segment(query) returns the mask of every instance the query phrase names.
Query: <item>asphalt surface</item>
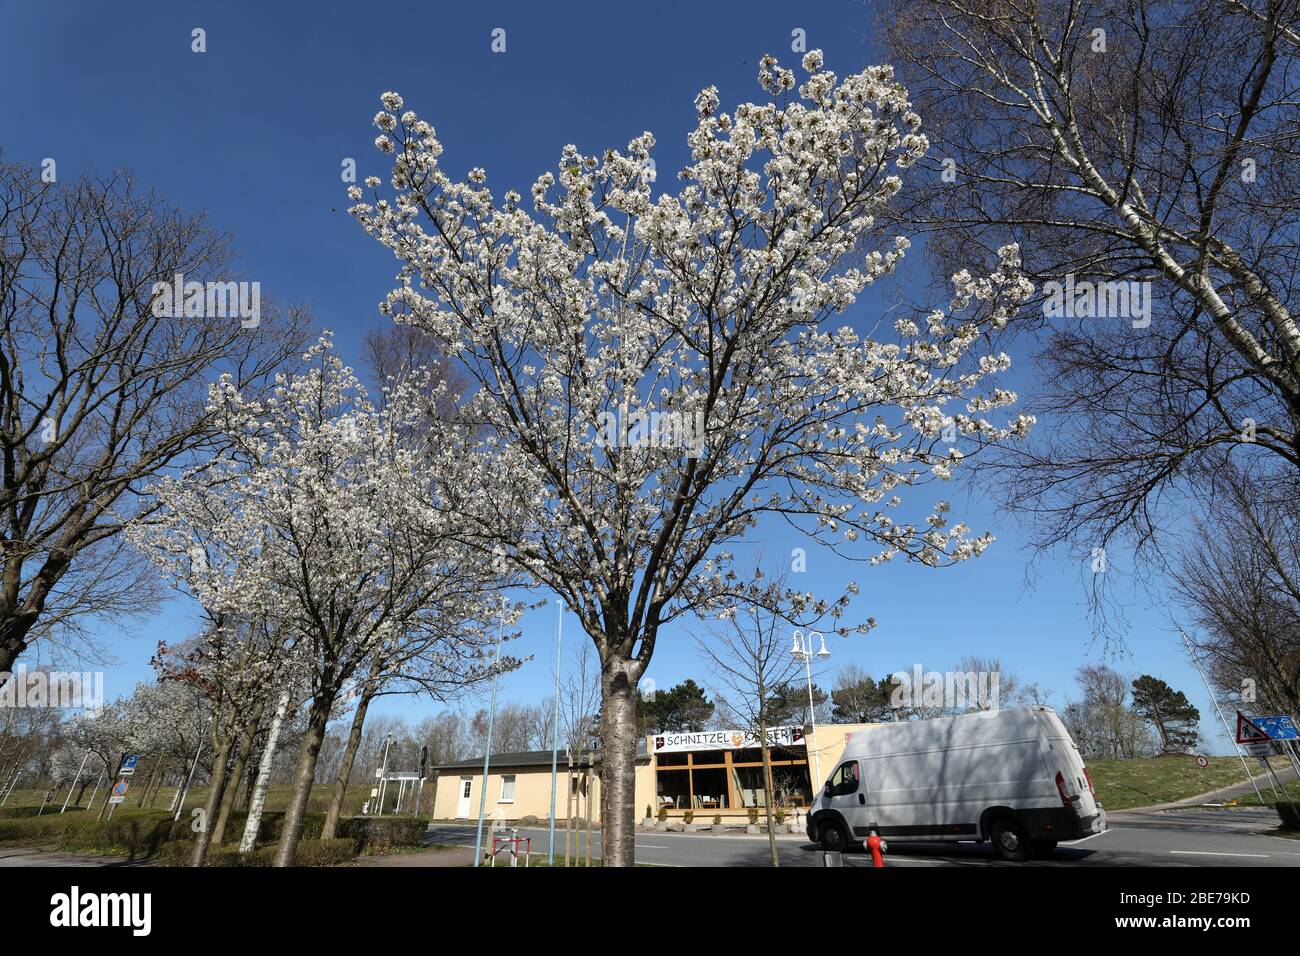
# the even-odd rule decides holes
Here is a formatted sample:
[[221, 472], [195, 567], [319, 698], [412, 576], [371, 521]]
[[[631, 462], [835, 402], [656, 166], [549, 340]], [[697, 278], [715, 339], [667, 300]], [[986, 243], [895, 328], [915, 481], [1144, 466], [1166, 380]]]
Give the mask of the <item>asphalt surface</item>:
[[[1278, 816], [1271, 809], [1193, 807], [1153, 812], [1118, 812], [1109, 816], [1109, 829], [1104, 833], [1058, 846], [1052, 857], [1013, 864], [998, 859], [987, 844], [907, 843], [890, 840], [886, 866], [1102, 866], [1253, 867], [1300, 866], [1300, 841], [1271, 835], [1277, 826]], [[768, 866], [770, 861], [766, 835], [722, 835], [638, 830], [635, 843], [637, 864], [707, 867]], [[820, 848], [801, 835], [783, 835], [776, 838], [781, 866], [821, 866]], [[437, 823], [430, 828], [428, 840], [442, 845], [474, 846], [475, 827]], [[549, 838], [546, 828], [520, 828], [519, 835], [532, 837], [533, 854], [546, 854]], [[869, 856], [863, 851], [844, 854], [845, 866], [871, 866]], [[599, 833], [593, 833], [593, 856], [599, 856]], [[562, 854], [563, 830], [557, 831], [557, 852]], [[508, 865], [508, 853], [503, 851], [498, 860]]]
[[[1271, 808], [1182, 806], [1171, 809], [1120, 811], [1108, 815], [1109, 829], [1104, 833], [1058, 846], [1051, 857], [1013, 864], [998, 859], [988, 845], [889, 841], [888, 866], [912, 867], [961, 866], [1263, 867], [1300, 866], [1300, 840], [1275, 836], [1279, 818]], [[693, 833], [637, 830], [636, 857], [637, 863], [673, 867], [762, 867], [770, 865], [768, 841], [765, 835]], [[0, 848], [0, 867], [112, 867], [150, 865], [150, 861], [130, 861], [120, 857], [96, 857], [32, 848]], [[431, 824], [425, 842], [470, 850], [453, 858], [445, 851], [432, 855], [414, 854], [371, 865], [464, 865], [471, 861], [476, 832], [473, 825]], [[822, 866], [820, 848], [801, 835], [777, 836], [778, 855], [782, 866]], [[520, 828], [519, 835], [532, 837], [533, 854], [545, 856], [549, 839], [547, 828]], [[843, 856], [844, 866], [871, 866], [865, 851], [852, 851]], [[593, 832], [592, 856], [600, 856], [599, 831]], [[563, 829], [557, 831], [557, 851], [563, 853]], [[508, 851], [501, 851], [498, 865], [509, 865]]]

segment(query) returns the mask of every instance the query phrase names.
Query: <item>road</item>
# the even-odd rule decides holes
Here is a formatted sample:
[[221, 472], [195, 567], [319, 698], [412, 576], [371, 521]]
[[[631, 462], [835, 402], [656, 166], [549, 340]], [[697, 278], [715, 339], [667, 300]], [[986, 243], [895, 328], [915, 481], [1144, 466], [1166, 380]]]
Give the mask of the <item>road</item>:
[[[1107, 832], [1058, 847], [1052, 858], [1012, 864], [997, 859], [988, 845], [889, 842], [887, 865], [910, 867], [951, 866], [1167, 866], [1195, 867], [1244, 866], [1253, 867], [1300, 866], [1300, 841], [1274, 836], [1268, 832], [1277, 826], [1277, 814], [1271, 810], [1184, 808], [1172, 811], [1115, 813]], [[766, 836], [667, 832], [637, 830], [636, 862], [665, 866], [724, 867], [769, 865], [768, 844]], [[821, 866], [819, 849], [801, 835], [778, 836], [778, 854], [782, 866]], [[430, 827], [430, 842], [473, 847], [475, 837], [474, 826], [436, 824]], [[534, 853], [546, 854], [549, 832], [544, 828], [527, 828], [518, 832], [531, 837]], [[846, 866], [870, 866], [868, 855], [854, 852], [844, 856]], [[599, 856], [599, 836], [597, 832], [592, 855]], [[558, 831], [558, 845], [562, 846], [563, 832]]]
[[[908, 867], [961, 866], [1092, 866], [1263, 867], [1300, 866], [1300, 841], [1271, 835], [1277, 825], [1277, 814], [1270, 809], [1193, 807], [1158, 810], [1121, 811], [1109, 815], [1110, 828], [1105, 833], [1059, 846], [1051, 858], [1018, 863], [1001, 862], [987, 845], [890, 842], [886, 865]], [[637, 830], [636, 855], [637, 863], [673, 867], [764, 867], [769, 861], [767, 837], [759, 835], [721, 835]], [[38, 866], [150, 866], [151, 861], [129, 861], [120, 857], [96, 857], [28, 848], [0, 848], [0, 868]], [[782, 835], [777, 841], [781, 866], [821, 866], [820, 850], [801, 835]], [[431, 824], [426, 843], [472, 849], [476, 837], [473, 825]], [[472, 860], [472, 852], [449, 857], [446, 853], [379, 858], [365, 864], [375, 866], [465, 865]], [[519, 834], [532, 837], [533, 853], [545, 855], [549, 837], [546, 828], [521, 828]], [[844, 855], [845, 866], [870, 866], [870, 859], [863, 851]], [[593, 856], [599, 856], [599, 832], [593, 833]], [[562, 848], [563, 830], [556, 833]], [[500, 862], [509, 863], [504, 851]]]

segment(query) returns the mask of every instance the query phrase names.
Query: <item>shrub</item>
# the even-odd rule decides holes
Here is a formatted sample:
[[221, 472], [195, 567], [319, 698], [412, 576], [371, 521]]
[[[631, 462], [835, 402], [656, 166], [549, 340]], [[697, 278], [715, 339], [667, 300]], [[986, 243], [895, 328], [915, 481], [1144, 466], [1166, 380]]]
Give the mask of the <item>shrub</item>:
[[773, 814], [776, 823], [779, 825], [783, 825], [787, 819], [788, 813], [787, 809], [784, 807], [776, 807]]
[[99, 820], [84, 812], [0, 819], [0, 844], [32, 846], [51, 845], [68, 852], [125, 855], [133, 859], [152, 856], [163, 843], [180, 838], [190, 832], [188, 818], [173, 822], [171, 814], [157, 811], [119, 809], [112, 819]]
[[684, 814], [683, 819], [684, 823], [689, 824], [693, 822], [694, 818], [694, 814], [693, 810], [687, 810]]
[[646, 805], [645, 819], [650, 819], [652, 816], [652, 811], [650, 805]]
[[523, 826], [534, 826], [540, 823], [540, 818], [535, 815], [525, 815], [519, 819], [518, 823]]
[[757, 807], [750, 807], [747, 812], [748, 820], [750, 825], [756, 825], [759, 817], [759, 812]]
[[[324, 867], [340, 865], [350, 861], [356, 856], [356, 842], [348, 837], [329, 840], [303, 840], [298, 844], [295, 867]], [[271, 867], [277, 846], [268, 845], [246, 853], [239, 852], [236, 844], [226, 844], [219, 847], [210, 848], [205, 858], [205, 867]], [[187, 866], [194, 844], [186, 839], [163, 844], [158, 853], [158, 863], [168, 866]]]
[[716, 814], [713, 818], [712, 822], [714, 826], [718, 826], [722, 824], [722, 819], [720, 814]]
[[336, 832], [338, 837], [350, 839], [358, 852], [383, 850], [399, 847], [417, 846], [421, 843], [427, 831], [427, 823], [422, 819], [410, 817], [372, 817], [363, 816], [340, 819]]
[[657, 815], [658, 822], [666, 822], [668, 818], [668, 811], [666, 807], [661, 807]]

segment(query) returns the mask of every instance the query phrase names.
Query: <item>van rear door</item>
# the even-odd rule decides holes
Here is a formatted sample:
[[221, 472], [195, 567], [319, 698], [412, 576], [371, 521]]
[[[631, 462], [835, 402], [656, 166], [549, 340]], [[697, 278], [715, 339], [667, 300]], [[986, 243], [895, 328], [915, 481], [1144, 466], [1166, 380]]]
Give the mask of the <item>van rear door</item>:
[[1055, 782], [1064, 802], [1074, 810], [1086, 832], [1099, 832], [1105, 826], [1097, 821], [1102, 819], [1100, 806], [1097, 802], [1091, 779], [1081, 755], [1059, 716], [1049, 709], [1044, 708], [1036, 714], [1048, 745], [1047, 760], [1049, 773], [1055, 775]]

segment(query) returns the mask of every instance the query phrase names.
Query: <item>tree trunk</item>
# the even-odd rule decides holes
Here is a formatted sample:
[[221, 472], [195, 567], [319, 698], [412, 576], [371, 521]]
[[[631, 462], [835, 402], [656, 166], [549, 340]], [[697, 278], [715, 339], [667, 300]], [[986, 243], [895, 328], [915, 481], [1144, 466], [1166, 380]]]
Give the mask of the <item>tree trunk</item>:
[[603, 779], [602, 794], [602, 857], [604, 866], [629, 867], [634, 865], [635, 811], [635, 756], [637, 743], [635, 713], [635, 683], [627, 674], [628, 663], [617, 659], [611, 654], [608, 661], [602, 663], [602, 699], [601, 730]]
[[229, 777], [229, 781], [223, 793], [217, 818], [213, 829], [212, 842], [218, 845], [223, 841], [231, 812], [232, 812], [256, 736], [262, 708], [258, 707], [253, 718], [244, 729], [240, 739], [240, 745]]
[[760, 745], [763, 768], [766, 818], [771, 861], [772, 867], [779, 867], [779, 858], [775, 839], [773, 805], [775, 795], [770, 760], [770, 747], [767, 735], [767, 729], [765, 721], [760, 721]]
[[244, 831], [239, 848], [241, 852], [248, 852], [254, 849], [260, 829], [260, 824], [279, 735], [291, 701], [291, 693], [287, 689], [281, 696], [268, 731], [267, 739], [260, 759], [256, 781], [250, 789], [248, 812]]
[[313, 785], [319, 753], [325, 734], [333, 701], [333, 697], [313, 701], [309, 712], [307, 729], [301, 749], [290, 802], [286, 810], [282, 833], [273, 862], [274, 867], [289, 867], [294, 865], [297, 846], [301, 838], [307, 806]]
[[190, 863], [191, 867], [201, 867], [210, 844], [214, 821], [225, 787], [227, 776], [227, 762], [234, 743], [234, 735], [227, 731], [221, 739], [215, 754], [208, 795], [200, 818], [200, 828], [197, 835]]
[[339, 771], [333, 783], [333, 790], [322, 833], [322, 839], [333, 839], [341, 813], [352, 768], [361, 741], [364, 722], [369, 705], [374, 695], [367, 690], [360, 699], [351, 727], [348, 740]]

